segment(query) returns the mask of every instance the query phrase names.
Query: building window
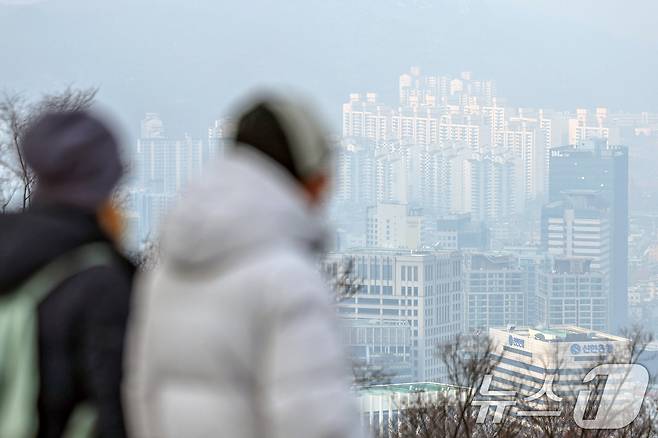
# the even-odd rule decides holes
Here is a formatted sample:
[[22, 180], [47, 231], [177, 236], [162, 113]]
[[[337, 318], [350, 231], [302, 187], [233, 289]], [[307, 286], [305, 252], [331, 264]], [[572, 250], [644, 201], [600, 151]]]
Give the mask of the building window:
[[379, 280], [380, 278], [380, 265], [375, 262], [372, 262], [370, 266], [370, 278], [375, 280]]
[[385, 262], [382, 267], [383, 280], [392, 280], [392, 267], [390, 263], [389, 262]]

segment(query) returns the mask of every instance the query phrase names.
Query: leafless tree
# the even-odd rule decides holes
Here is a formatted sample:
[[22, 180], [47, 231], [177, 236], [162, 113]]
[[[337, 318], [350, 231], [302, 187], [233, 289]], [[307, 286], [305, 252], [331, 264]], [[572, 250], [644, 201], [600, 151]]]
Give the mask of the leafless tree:
[[[658, 427], [655, 400], [649, 395], [645, 397], [640, 411], [634, 421], [624, 428], [614, 430], [600, 429], [584, 429], [578, 426], [574, 419], [574, 410], [578, 392], [583, 389], [583, 385], [572, 383], [562, 387], [563, 396], [559, 403], [555, 402], [548, 405], [550, 409], [562, 410], [559, 416], [527, 417], [523, 422], [526, 427], [522, 436], [526, 438], [560, 438], [564, 437], [585, 438], [606, 438], [610, 437], [621, 438], [648, 438], [655, 437], [658, 433]], [[600, 354], [597, 363], [602, 364], [636, 364], [645, 352], [647, 345], [653, 341], [652, 335], [638, 327], [634, 327], [622, 333], [629, 341], [625, 348], [615, 351], [611, 354]], [[606, 379], [596, 379], [589, 385], [594, 402], [589, 403], [585, 411], [585, 418], [595, 417], [598, 410], [604, 409], [600, 403], [600, 397], [606, 384]], [[627, 403], [629, 401], [619, 398], [620, 394], [615, 393], [611, 406]], [[555, 358], [553, 362], [558, 370], [564, 362], [564, 358]], [[605, 417], [609, 417], [607, 412], [597, 414]], [[628, 374], [621, 377], [622, 381], [628, 378]], [[529, 407], [526, 403], [525, 408]]]
[[[352, 298], [363, 289], [363, 279], [356, 276], [354, 272], [354, 258], [344, 258], [340, 263], [336, 263], [328, 267], [325, 272], [336, 303], [344, 302], [347, 299]], [[356, 388], [362, 388], [368, 386], [390, 384], [396, 375], [383, 367], [352, 358], [352, 370], [353, 378], [352, 385]]]
[[501, 423], [492, 424], [488, 423], [484, 428], [476, 423], [477, 416], [474, 403], [477, 392], [470, 388], [479, 388], [484, 377], [491, 374], [498, 362], [493, 357], [493, 344], [487, 336], [479, 335], [459, 336], [455, 341], [438, 346], [436, 353], [444, 368], [447, 382], [455, 389], [456, 393], [432, 397], [427, 394], [417, 394], [408, 405], [399, 407], [397, 421], [391, 423], [387, 435], [394, 438], [403, 438], [420, 437], [427, 438], [450, 437], [454, 438], [461, 437], [493, 436], [508, 437], [516, 436], [518, 426], [506, 417]]
[[[485, 376], [491, 374], [498, 363], [491, 344], [486, 337], [459, 337], [456, 341], [439, 347], [438, 356], [446, 368], [447, 382], [463, 389], [455, 395], [430, 397], [426, 394], [419, 394], [406, 405], [398, 407], [397, 416], [390, 424], [384, 435], [392, 438], [433, 437], [477, 437], [566, 438], [577, 437], [587, 438], [630, 437], [649, 438], [658, 436], [658, 418], [657, 403], [650, 395], [646, 396], [639, 414], [631, 424], [619, 430], [597, 430], [580, 428], [575, 422], [573, 413], [576, 397], [565, 395], [560, 402], [560, 415], [555, 416], [519, 417], [505, 415], [499, 424], [488, 419], [484, 424], [477, 424], [477, 414], [480, 408], [477, 404], [477, 390]], [[601, 358], [601, 363], [636, 363], [654, 338], [642, 330], [635, 328], [626, 332], [625, 337], [630, 340], [626, 348]], [[599, 380], [594, 383], [591, 394], [600, 393], [605, 385], [605, 380]], [[562, 358], [556, 357], [551, 360], [551, 366], [559, 368]], [[567, 386], [566, 394], [575, 394], [578, 388]], [[522, 409], [524, 399], [517, 399]]]
[[340, 302], [353, 297], [362, 290], [362, 279], [355, 276], [354, 271], [354, 258], [345, 258], [342, 262], [334, 266], [335, 270], [331, 272], [328, 272], [329, 276], [330, 285], [335, 295], [336, 302]]
[[3, 213], [12, 202], [15, 195], [20, 192], [22, 198], [19, 203], [21, 209], [26, 209], [29, 205], [36, 180], [24, 159], [20, 146], [27, 129], [35, 121], [44, 114], [50, 112], [65, 112], [85, 109], [91, 106], [97, 94], [98, 88], [75, 89], [69, 86], [61, 92], [52, 94], [45, 94], [35, 101], [29, 101], [23, 94], [4, 92], [0, 98], [0, 169], [2, 173], [0, 180], [2, 197], [1, 204]]

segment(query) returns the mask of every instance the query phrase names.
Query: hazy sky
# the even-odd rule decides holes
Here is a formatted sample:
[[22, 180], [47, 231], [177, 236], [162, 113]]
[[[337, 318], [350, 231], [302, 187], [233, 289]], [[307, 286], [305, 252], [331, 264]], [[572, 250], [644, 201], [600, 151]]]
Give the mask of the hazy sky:
[[608, 0], [374, 0], [279, 0], [275, 1], [169, 0], [0, 0], [0, 88], [30, 92], [51, 91], [69, 84], [101, 86], [100, 100], [114, 110], [130, 132], [135, 133], [144, 111], [161, 112], [169, 131], [203, 135], [209, 121], [223, 113], [236, 97], [257, 85], [290, 84], [313, 95], [337, 127], [341, 104], [350, 92], [373, 90], [392, 100], [395, 96], [398, 74], [417, 64], [425, 71], [454, 74], [469, 69], [478, 77], [497, 79], [499, 90], [512, 104], [561, 108], [606, 105], [614, 109], [658, 111], [658, 1]]

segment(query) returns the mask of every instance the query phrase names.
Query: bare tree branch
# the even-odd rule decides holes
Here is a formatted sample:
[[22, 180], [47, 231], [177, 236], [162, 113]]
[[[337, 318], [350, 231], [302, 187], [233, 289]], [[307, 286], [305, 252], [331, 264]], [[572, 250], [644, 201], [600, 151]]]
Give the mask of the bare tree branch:
[[12, 181], [3, 181], [3, 186], [0, 190], [4, 195], [2, 201], [4, 211], [10, 204], [15, 193], [19, 191], [22, 193], [21, 208], [25, 209], [29, 206], [36, 183], [36, 178], [27, 165], [21, 149], [22, 139], [30, 125], [48, 112], [67, 112], [87, 109], [92, 105], [98, 91], [97, 88], [76, 89], [70, 86], [61, 92], [52, 94], [45, 94], [35, 102], [29, 102], [22, 94], [4, 92], [0, 98], [0, 168], [14, 177], [20, 189], [16, 190], [9, 186]]
[[[658, 420], [657, 401], [650, 395], [646, 396], [639, 414], [634, 421], [624, 428], [616, 430], [600, 429], [581, 429], [572, 417], [579, 385], [575, 383], [563, 390], [560, 406], [561, 413], [557, 416], [518, 417], [506, 415], [499, 424], [488, 420], [483, 424], [477, 424], [476, 419], [477, 406], [473, 404], [480, 384], [485, 375], [491, 374], [498, 361], [492, 354], [492, 344], [486, 339], [460, 337], [455, 341], [437, 348], [439, 357], [447, 369], [447, 382], [458, 388], [465, 388], [455, 397], [429, 397], [425, 394], [419, 394], [404, 406], [398, 406], [395, 418], [389, 421], [389, 426], [382, 435], [393, 438], [440, 437], [474, 437], [567, 438], [576, 437], [591, 438], [628, 437], [649, 438], [658, 436]], [[601, 363], [636, 363], [642, 354], [647, 351], [647, 346], [654, 338], [646, 332], [635, 328], [625, 333], [629, 343], [623, 350], [601, 358]], [[563, 366], [565, 358], [554, 357], [544, 366], [558, 369]], [[600, 393], [607, 382], [602, 379], [595, 382], [592, 394]], [[524, 409], [529, 406], [517, 398], [517, 406]]]

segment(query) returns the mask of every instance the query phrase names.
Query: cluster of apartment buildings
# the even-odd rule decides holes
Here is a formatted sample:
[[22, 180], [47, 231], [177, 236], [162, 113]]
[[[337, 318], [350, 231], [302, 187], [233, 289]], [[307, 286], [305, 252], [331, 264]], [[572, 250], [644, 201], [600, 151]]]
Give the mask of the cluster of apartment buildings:
[[[523, 326], [576, 326], [588, 330], [617, 332], [627, 322], [628, 210], [628, 148], [614, 144], [626, 134], [638, 135], [638, 127], [656, 125], [658, 118], [645, 113], [637, 115], [611, 114], [604, 108], [566, 112], [510, 107], [497, 95], [494, 81], [474, 79], [468, 72], [456, 78], [424, 75], [415, 67], [399, 79], [399, 104], [394, 107], [382, 104], [374, 93], [353, 94], [343, 106], [343, 138], [339, 146], [334, 216], [342, 226], [336, 238], [336, 251], [328, 255], [324, 266], [354, 260], [354, 277], [362, 286], [355, 296], [339, 304], [338, 313], [353, 325], [377, 326], [373, 321], [393, 321], [409, 333], [404, 346], [376, 346], [382, 364], [403, 351], [416, 381], [441, 381], [444, 371], [436, 353], [438, 345], [455, 339], [461, 333], [486, 333], [491, 327]], [[523, 241], [506, 239], [520, 224], [531, 229]], [[380, 262], [387, 276], [377, 277]]]
[[127, 216], [130, 239], [127, 246], [132, 249], [138, 249], [146, 243], [155, 240], [161, 220], [169, 209], [176, 201], [177, 197], [188, 181], [200, 175], [204, 168], [220, 156], [223, 149], [223, 141], [231, 127], [228, 119], [218, 119], [209, 127], [206, 138], [196, 138], [186, 135], [181, 138], [168, 135], [163, 121], [157, 113], [147, 113], [140, 125], [140, 135], [134, 149], [130, 152], [132, 156], [130, 162], [134, 164], [134, 168], [130, 169], [130, 179], [124, 187], [125, 210]]
[[[490, 327], [575, 325], [591, 330], [613, 331], [624, 324], [627, 311], [628, 149], [615, 143], [634, 135], [658, 134], [658, 115], [614, 113], [602, 108], [574, 112], [510, 107], [491, 80], [478, 80], [467, 72], [456, 77], [424, 75], [415, 67], [399, 78], [399, 103], [385, 106], [374, 93], [352, 94], [342, 108], [342, 137], [337, 143], [332, 219], [338, 226], [334, 249], [323, 262], [327, 273], [335, 273], [346, 263], [354, 267], [353, 277], [359, 286], [357, 293], [338, 304], [338, 313], [346, 322], [341, 335], [355, 356], [393, 371], [398, 381], [441, 381], [444, 372], [435, 348], [462, 333], [485, 333]], [[170, 138], [158, 114], [146, 114], [134, 152], [136, 165], [126, 190], [128, 218], [136, 246], [155, 235], [159, 221], [186, 182], [222, 153], [222, 140], [230, 129], [230, 121], [218, 120], [208, 129], [207, 138]], [[524, 226], [531, 232], [519, 235]]]
[[545, 201], [548, 188], [548, 170], [551, 149], [567, 145], [577, 145], [592, 139], [605, 139], [611, 144], [618, 144], [636, 135], [646, 135], [658, 131], [658, 115], [647, 113], [612, 113], [602, 106], [591, 111], [583, 108], [572, 111], [510, 107], [496, 92], [495, 82], [488, 80], [474, 80], [470, 72], [464, 72], [458, 77], [423, 75], [417, 67], [399, 78], [399, 102], [395, 105], [382, 104], [375, 93], [352, 94], [342, 109], [342, 140], [337, 166], [339, 176], [335, 196], [342, 202], [356, 205], [366, 200], [373, 202], [398, 202], [423, 205], [426, 210], [437, 212], [469, 211], [480, 220], [498, 221], [524, 212], [529, 203]]

